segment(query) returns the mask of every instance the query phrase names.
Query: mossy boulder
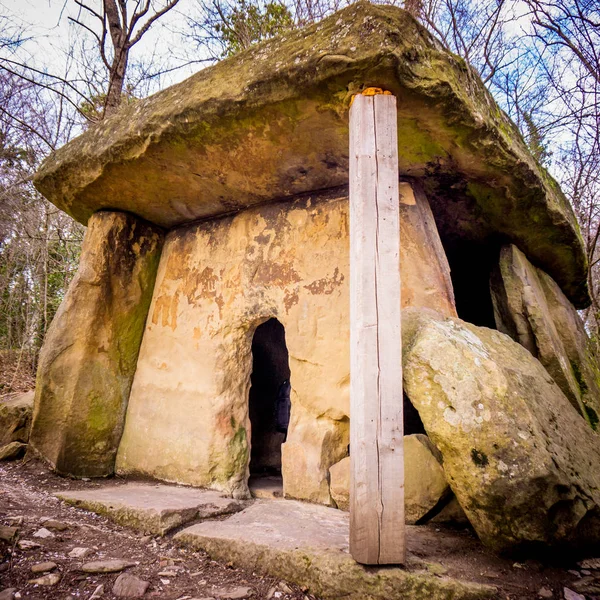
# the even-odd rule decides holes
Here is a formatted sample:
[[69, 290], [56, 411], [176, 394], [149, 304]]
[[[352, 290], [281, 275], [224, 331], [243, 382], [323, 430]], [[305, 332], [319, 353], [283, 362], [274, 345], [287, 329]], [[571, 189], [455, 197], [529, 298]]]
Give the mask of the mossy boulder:
[[34, 390], [27, 392], [10, 394], [0, 397], [0, 445], [16, 442], [27, 443], [29, 436], [34, 396]]
[[600, 448], [597, 438], [538, 360], [508, 336], [497, 331], [471, 325], [454, 318], [445, 318], [431, 311], [410, 308], [403, 311], [404, 383], [407, 395], [418, 410], [430, 439], [442, 453], [445, 474], [452, 489], [481, 540], [495, 551], [513, 551], [526, 549], [571, 546], [581, 551], [587, 546], [597, 546], [600, 542]]
[[21, 458], [25, 453], [27, 446], [28, 445], [21, 442], [15, 441], [0, 447], [0, 461], [6, 461], [15, 460]]
[[79, 268], [49, 329], [39, 359], [30, 446], [60, 473], [73, 476], [107, 476], [113, 472], [117, 448], [122, 432], [129, 393], [136, 366], [143, 331], [150, 303], [163, 240], [162, 232], [157, 228], [129, 214], [117, 212], [98, 212], [90, 218], [83, 244]]
[[490, 283], [496, 324], [499, 330], [507, 334], [526, 348], [542, 363], [571, 402], [593, 429], [598, 429], [600, 412], [600, 366], [579, 314], [551, 277], [531, 264], [525, 255], [512, 244], [502, 248], [498, 264], [492, 274]]
[[51, 201], [84, 224], [97, 209], [117, 209], [131, 212], [159, 225], [169, 227], [312, 191], [348, 184], [348, 110], [352, 95], [372, 85], [388, 89], [398, 97], [399, 166], [402, 177], [421, 179], [430, 198], [443, 239], [466, 239], [481, 245], [502, 238], [519, 244], [535, 262], [544, 268], [577, 306], [587, 305], [586, 256], [573, 212], [555, 181], [533, 159], [515, 125], [500, 110], [480, 80], [462, 59], [450, 53], [405, 11], [391, 6], [377, 6], [361, 1], [316, 24], [266, 42], [204, 70], [185, 81], [148, 98], [129, 104], [47, 158], [35, 179], [35, 185]]

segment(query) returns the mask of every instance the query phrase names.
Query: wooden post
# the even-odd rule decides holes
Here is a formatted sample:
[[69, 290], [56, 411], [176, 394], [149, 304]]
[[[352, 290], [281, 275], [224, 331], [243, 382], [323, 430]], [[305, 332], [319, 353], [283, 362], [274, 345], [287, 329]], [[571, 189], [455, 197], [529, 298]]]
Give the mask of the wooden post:
[[350, 351], [351, 355], [350, 448], [351, 468], [350, 491], [350, 552], [356, 561], [363, 564], [402, 564], [405, 559], [403, 430], [403, 412], [400, 280], [400, 244], [396, 98], [391, 95], [356, 95], [350, 113]]

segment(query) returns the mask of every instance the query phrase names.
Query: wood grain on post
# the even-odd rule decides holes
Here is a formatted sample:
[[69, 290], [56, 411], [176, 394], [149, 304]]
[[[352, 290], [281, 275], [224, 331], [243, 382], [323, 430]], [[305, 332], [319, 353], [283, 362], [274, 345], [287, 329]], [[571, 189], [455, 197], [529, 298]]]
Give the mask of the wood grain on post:
[[350, 112], [350, 325], [351, 361], [350, 452], [351, 462], [350, 503], [350, 552], [356, 561], [363, 564], [403, 564], [405, 557], [402, 363], [401, 349], [400, 244], [396, 98], [391, 95], [358, 95], [354, 99]]

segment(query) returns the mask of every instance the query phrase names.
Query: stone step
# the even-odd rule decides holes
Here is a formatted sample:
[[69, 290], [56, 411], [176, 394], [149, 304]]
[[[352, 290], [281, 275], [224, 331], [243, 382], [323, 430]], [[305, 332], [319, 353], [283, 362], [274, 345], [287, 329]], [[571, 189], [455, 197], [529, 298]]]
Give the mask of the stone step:
[[[252, 505], [227, 519], [219, 521], [205, 521], [186, 528], [176, 534], [174, 539], [181, 544], [206, 551], [213, 559], [233, 563], [240, 567], [258, 571], [305, 586], [314, 594], [324, 599], [362, 600], [388, 600], [392, 598], [409, 598], [413, 600], [483, 600], [497, 597], [496, 588], [482, 583], [460, 581], [452, 576], [452, 570], [459, 574], [460, 564], [470, 552], [469, 560], [482, 562], [481, 571], [487, 570], [478, 543], [458, 534], [437, 532], [424, 527], [407, 527], [409, 558], [405, 567], [365, 567], [353, 561], [348, 550], [349, 517], [347, 513], [331, 508], [288, 500], [256, 500]], [[427, 560], [418, 559], [417, 555], [427, 555]]]
[[165, 535], [168, 531], [199, 519], [209, 519], [241, 510], [248, 504], [243, 501], [222, 497], [219, 492], [188, 487], [182, 487], [157, 484], [129, 482], [125, 484], [95, 487], [89, 489], [56, 493], [57, 497], [74, 506], [86, 509], [108, 517], [121, 525], [130, 527], [147, 534]]

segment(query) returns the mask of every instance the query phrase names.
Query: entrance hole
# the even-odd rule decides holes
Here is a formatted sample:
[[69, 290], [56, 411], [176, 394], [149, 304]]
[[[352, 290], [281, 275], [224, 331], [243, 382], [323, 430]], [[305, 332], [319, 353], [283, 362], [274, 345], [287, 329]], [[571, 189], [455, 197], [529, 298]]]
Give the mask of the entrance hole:
[[289, 398], [290, 388], [289, 382], [290, 378], [289, 358], [285, 340], [285, 329], [277, 319], [272, 318], [257, 327], [253, 337], [252, 346], [253, 363], [249, 396], [249, 414], [251, 425], [250, 488], [256, 496], [258, 488], [268, 488], [272, 491], [282, 486], [282, 458], [281, 447], [286, 438], [290, 406]]

